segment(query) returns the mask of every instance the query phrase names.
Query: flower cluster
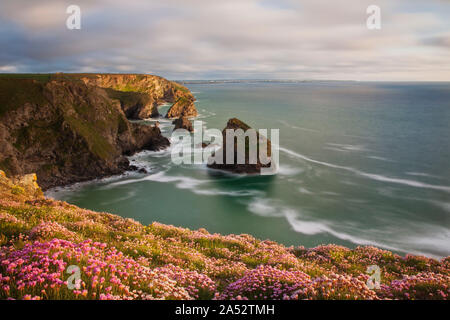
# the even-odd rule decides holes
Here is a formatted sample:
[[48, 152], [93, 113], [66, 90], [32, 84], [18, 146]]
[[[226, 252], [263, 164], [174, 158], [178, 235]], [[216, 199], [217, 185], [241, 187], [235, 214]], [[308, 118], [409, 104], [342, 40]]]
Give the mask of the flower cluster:
[[[205, 229], [193, 230], [155, 223], [146, 227], [131, 219], [125, 219], [115, 215], [90, 211], [59, 201], [51, 200], [27, 191], [17, 192], [13, 183], [0, 173], [0, 299], [286, 299], [450, 299], [450, 256], [440, 261], [425, 257], [409, 255], [403, 257], [386, 250], [368, 246], [351, 249], [336, 245], [323, 245], [309, 249], [302, 247], [288, 247], [272, 241], [261, 241], [249, 235], [230, 235], [210, 234]], [[369, 289], [367, 282], [369, 276], [366, 272], [373, 264], [378, 267], [381, 282], [379, 289]], [[78, 266], [80, 278], [74, 279], [75, 274], [67, 274], [68, 266]], [[71, 290], [67, 284], [76, 284], [76, 288]]]
[[56, 238], [60, 238], [70, 240], [78, 240], [81, 238], [77, 234], [69, 230], [63, 226], [56, 222], [42, 222], [42, 223], [32, 228], [29, 234], [30, 239], [34, 240], [43, 239]]
[[368, 277], [361, 276], [357, 278], [347, 275], [332, 274], [328, 276], [319, 277], [310, 282], [304, 284], [291, 298], [295, 299], [322, 300], [367, 300], [378, 299], [376, 292], [368, 288], [366, 284]]
[[286, 298], [293, 294], [302, 285], [310, 280], [310, 277], [306, 274], [300, 271], [287, 270], [280, 270], [267, 265], [262, 265], [249, 271], [240, 279], [228, 285], [222, 294], [216, 297], [218, 299], [251, 299], [255, 300], [260, 299], [281, 299]]
[[[11, 297], [24, 299], [30, 296], [45, 299], [61, 299], [65, 298], [76, 299], [187, 299], [199, 298], [199, 292], [212, 296], [215, 289], [214, 282], [206, 276], [197, 273], [172, 266], [154, 269], [144, 266], [143, 261], [138, 262], [113, 248], [108, 248], [106, 244], [89, 240], [78, 243], [63, 240], [55, 239], [48, 242], [35, 242], [27, 244], [20, 250], [10, 247], [2, 247], [0, 251], [0, 278], [1, 288], [0, 297], [7, 298]], [[68, 265], [80, 266], [82, 278], [78, 280], [76, 290], [70, 290], [67, 285], [69, 276], [66, 272]]]
[[170, 279], [174, 279], [178, 285], [186, 289], [190, 297], [197, 299], [211, 299], [214, 295], [216, 291], [216, 283], [207, 276], [196, 271], [192, 271], [186, 270], [176, 266], [170, 264], [164, 267], [154, 269], [155, 272], [160, 273], [167, 275]]
[[450, 276], [441, 274], [429, 273], [420, 273], [420, 274], [409, 276], [405, 276], [399, 280], [394, 280], [388, 285], [382, 285], [381, 291], [380, 295], [384, 298], [395, 299], [403, 299], [408, 300], [412, 299], [416, 300], [435, 299], [448, 299], [450, 295]]

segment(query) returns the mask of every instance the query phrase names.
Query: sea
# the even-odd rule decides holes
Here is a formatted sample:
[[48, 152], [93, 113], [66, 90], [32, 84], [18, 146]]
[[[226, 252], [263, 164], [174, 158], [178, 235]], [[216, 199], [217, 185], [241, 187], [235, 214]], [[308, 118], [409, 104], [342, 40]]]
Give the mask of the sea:
[[[145, 151], [130, 157], [131, 163], [147, 169], [147, 173], [128, 172], [121, 175], [49, 190], [46, 195], [92, 210], [109, 212], [147, 224], [155, 221], [191, 229], [206, 228], [210, 233], [231, 234], [249, 234], [260, 239], [268, 239], [292, 246], [314, 247], [323, 244], [337, 244], [352, 248], [359, 246], [374, 246], [393, 251], [398, 254], [418, 254], [439, 259], [450, 255], [450, 83], [428, 82], [255, 81], [185, 81], [185, 85], [193, 92], [203, 129], [224, 129], [229, 118], [237, 118], [256, 129], [278, 129], [279, 160], [277, 173], [269, 176], [242, 176], [225, 174], [207, 168], [205, 163], [174, 163], [172, 154], [177, 144], [190, 142], [173, 133], [173, 126], [168, 119], [149, 119], [141, 122], [152, 124], [158, 121], [163, 134], [172, 140], [172, 148], [157, 152]], [[169, 106], [160, 106], [160, 113], [165, 114]], [[195, 152], [202, 152], [201, 146], [194, 144]]]

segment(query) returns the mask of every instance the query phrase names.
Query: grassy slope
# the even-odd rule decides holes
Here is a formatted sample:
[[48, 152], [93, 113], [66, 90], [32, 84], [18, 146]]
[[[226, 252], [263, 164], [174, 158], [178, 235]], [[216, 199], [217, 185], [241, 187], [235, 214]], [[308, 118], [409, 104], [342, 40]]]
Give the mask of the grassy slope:
[[[14, 110], [21, 106], [27, 102], [37, 103], [37, 104], [46, 102], [45, 98], [42, 96], [43, 88], [42, 84], [36, 83], [30, 79], [13, 79], [16, 81], [11, 81], [8, 79], [0, 77], [0, 117], [6, 113], [6, 112]], [[29, 101], [31, 97], [32, 101]]]
[[[95, 122], [95, 127], [90, 123], [95, 117], [97, 111], [87, 104], [71, 105], [62, 101], [56, 106], [63, 111], [64, 118], [78, 134], [85, 138], [92, 152], [102, 159], [106, 159], [111, 158], [114, 154], [114, 148], [100, 133], [101, 130], [105, 130], [113, 124], [120, 123], [125, 121], [118, 111], [112, 107], [108, 108], [109, 113], [105, 112], [105, 120]], [[56, 75], [35, 74], [25, 75], [18, 74], [8, 75], [2, 74], [0, 77], [0, 118], [8, 112], [16, 109], [27, 103], [43, 106], [49, 105], [49, 101], [44, 97], [44, 83]], [[31, 131], [36, 130], [41, 128], [37, 122], [18, 131], [19, 138], [24, 137], [22, 142], [17, 145], [25, 149], [29, 143], [35, 143], [32, 141], [27, 141], [32, 134]], [[45, 134], [49, 127], [43, 127], [43, 134], [34, 136], [41, 136], [43, 141], [45, 141]], [[6, 165], [0, 165], [0, 168], [8, 169]]]
[[[301, 247], [289, 248], [271, 241], [260, 241], [248, 235], [227, 235], [211, 234], [202, 229], [196, 231], [155, 223], [145, 226], [133, 220], [106, 213], [100, 213], [82, 209], [64, 202], [45, 199], [35, 187], [13, 183], [0, 172], [0, 298], [72, 299], [76, 298], [89, 299], [150, 299], [210, 299], [214, 297], [221, 299], [239, 298], [342, 299], [417, 298], [446, 299], [449, 295], [450, 269], [450, 258], [440, 261], [417, 256], [401, 257], [390, 252], [371, 247], [360, 247], [353, 250], [334, 245], [322, 246], [311, 249]], [[380, 290], [369, 290], [366, 285], [367, 277], [365, 273], [368, 266], [376, 264], [381, 268], [382, 286]], [[68, 265], [78, 265], [81, 269], [81, 286], [79, 290], [69, 290], [64, 282], [69, 276], [65, 271]]]
[[[0, 73], [0, 79], [12, 79], [35, 80], [43, 83], [47, 82], [51, 80], [78, 80], [81, 78], [95, 78], [99, 73], [48, 73], [50, 74], [43, 73], [36, 73], [32, 74], [22, 73]], [[164, 80], [164, 78], [157, 76], [142, 74], [123, 74], [105, 73], [101, 73], [103, 75], [121, 75], [125, 76], [130, 75], [135, 75], [137, 76], [134, 82], [130, 82], [126, 84], [122, 87], [116, 87], [111, 89], [126, 92], [147, 92], [149, 88], [140, 86], [140, 81], [148, 76]], [[190, 95], [189, 89], [182, 85], [173, 81], [167, 80], [172, 84], [174, 89]]]

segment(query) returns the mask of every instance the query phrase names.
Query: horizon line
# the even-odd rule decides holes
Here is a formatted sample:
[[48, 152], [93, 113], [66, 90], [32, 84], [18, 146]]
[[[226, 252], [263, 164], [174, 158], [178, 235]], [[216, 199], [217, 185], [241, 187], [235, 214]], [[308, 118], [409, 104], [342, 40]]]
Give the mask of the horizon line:
[[380, 82], [413, 83], [422, 83], [426, 82], [435, 83], [446, 83], [450, 82], [450, 80], [369, 80], [347, 79], [310, 79], [306, 78], [302, 79], [270, 78], [214, 78], [192, 79], [179, 79], [171, 78], [152, 73], [115, 72], [63, 72], [59, 71], [57, 72], [0, 72], [0, 75], [25, 75], [30, 74], [48, 75], [57, 74], [100, 74], [123, 75], [148, 75], [162, 77], [168, 80], [178, 82], [224, 82], [228, 81], [241, 82], [249, 81], [270, 82], [344, 82]]

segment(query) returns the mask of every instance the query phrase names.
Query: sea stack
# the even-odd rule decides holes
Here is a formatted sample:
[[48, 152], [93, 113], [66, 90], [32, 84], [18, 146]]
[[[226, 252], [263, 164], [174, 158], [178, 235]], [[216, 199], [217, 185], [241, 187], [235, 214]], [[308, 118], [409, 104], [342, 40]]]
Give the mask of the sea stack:
[[271, 164], [270, 160], [271, 154], [271, 141], [265, 137], [261, 136], [262, 141], [266, 141], [267, 151], [267, 158], [269, 159], [269, 163], [265, 164], [260, 157], [259, 152], [259, 144], [260, 134], [256, 131], [256, 141], [257, 145], [255, 149], [257, 150], [257, 156], [256, 163], [250, 160], [249, 154], [251, 149], [250, 146], [250, 139], [245, 136], [245, 163], [238, 163], [238, 141], [235, 136], [233, 145], [234, 149], [234, 161], [231, 163], [227, 163], [226, 158], [226, 133], [227, 129], [237, 130], [242, 129], [244, 133], [253, 128], [237, 118], [228, 119], [227, 125], [222, 132], [223, 141], [222, 148], [217, 151], [219, 154], [222, 153], [223, 159], [222, 163], [216, 163], [219, 161], [214, 161], [215, 154], [208, 160], [208, 167], [214, 169], [224, 170], [239, 174], [256, 174], [261, 173], [261, 168], [270, 168]]
[[192, 123], [186, 116], [183, 116], [176, 119], [171, 123], [175, 125], [174, 130], [179, 129], [184, 129], [190, 131], [188, 132], [192, 132], [194, 131]]
[[196, 110], [194, 102], [194, 98], [192, 98], [187, 96], [183, 96], [179, 98], [178, 98], [175, 103], [171, 106], [166, 115], [166, 118], [192, 117], [196, 117], [198, 114], [197, 110]]

